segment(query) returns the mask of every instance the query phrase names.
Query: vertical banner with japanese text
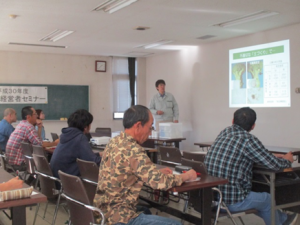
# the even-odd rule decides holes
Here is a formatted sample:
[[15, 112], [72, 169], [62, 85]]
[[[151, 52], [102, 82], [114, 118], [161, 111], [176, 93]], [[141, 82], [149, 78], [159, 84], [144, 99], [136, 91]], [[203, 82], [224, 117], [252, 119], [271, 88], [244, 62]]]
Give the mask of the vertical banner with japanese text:
[[43, 104], [47, 104], [48, 102], [48, 88], [45, 86], [0, 86], [0, 104], [27, 104], [25, 103]]

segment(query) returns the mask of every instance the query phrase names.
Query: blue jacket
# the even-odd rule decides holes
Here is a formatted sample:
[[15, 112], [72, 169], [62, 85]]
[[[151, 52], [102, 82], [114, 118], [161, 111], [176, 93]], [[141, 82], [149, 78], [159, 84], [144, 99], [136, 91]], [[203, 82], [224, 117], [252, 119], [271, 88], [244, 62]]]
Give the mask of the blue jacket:
[[5, 151], [8, 140], [11, 134], [15, 129], [13, 126], [4, 119], [3, 118], [0, 122], [0, 146], [3, 151]]
[[77, 158], [82, 159], [88, 161], [93, 161], [99, 166], [101, 161], [101, 157], [100, 157], [99, 153], [95, 153], [93, 152], [88, 140], [84, 133], [78, 129], [73, 127], [69, 127], [67, 128], [63, 128], [60, 137], [60, 141], [55, 150], [50, 162], [50, 166], [54, 176], [58, 178], [58, 169], [66, 173], [73, 175], [80, 176], [79, 168], [78, 168], [76, 160]]

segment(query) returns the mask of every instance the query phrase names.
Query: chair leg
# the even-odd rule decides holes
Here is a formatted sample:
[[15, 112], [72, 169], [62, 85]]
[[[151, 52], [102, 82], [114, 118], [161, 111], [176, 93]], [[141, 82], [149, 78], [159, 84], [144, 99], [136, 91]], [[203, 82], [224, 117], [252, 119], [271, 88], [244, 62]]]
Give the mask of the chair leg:
[[34, 218], [33, 225], [35, 225], [36, 219], [40, 205], [40, 204], [41, 203], [37, 204], [36, 210]]
[[48, 203], [47, 201], [44, 212], [43, 219], [45, 219], [45, 216], [47, 209], [49, 201]]
[[237, 225], [237, 224], [233, 217], [231, 213], [224, 202], [222, 202], [223, 209], [224, 207], [230, 219], [232, 220], [233, 224]]
[[245, 225], [245, 224], [240, 216], [238, 217], [243, 225]]
[[58, 196], [57, 202], [54, 214], [52, 224], [53, 225], [55, 224], [55, 221], [57, 216], [59, 204], [60, 203], [61, 191]]

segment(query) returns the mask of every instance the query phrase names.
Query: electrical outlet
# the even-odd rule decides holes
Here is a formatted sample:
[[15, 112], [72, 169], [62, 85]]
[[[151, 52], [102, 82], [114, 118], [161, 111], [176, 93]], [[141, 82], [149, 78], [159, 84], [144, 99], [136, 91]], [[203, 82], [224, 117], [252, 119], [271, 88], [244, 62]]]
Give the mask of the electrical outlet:
[[300, 87], [296, 87], [298, 88], [295, 88], [295, 92], [299, 94], [300, 92]]

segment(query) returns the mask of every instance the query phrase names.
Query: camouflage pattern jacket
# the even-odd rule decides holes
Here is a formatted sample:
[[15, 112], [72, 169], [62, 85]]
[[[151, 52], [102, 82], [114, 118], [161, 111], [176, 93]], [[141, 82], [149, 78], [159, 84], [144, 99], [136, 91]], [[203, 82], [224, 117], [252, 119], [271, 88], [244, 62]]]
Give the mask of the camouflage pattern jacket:
[[107, 146], [104, 151], [100, 166], [98, 184], [96, 194], [94, 200], [94, 205], [102, 210], [105, 215], [106, 220], [106, 224], [115, 224], [119, 222], [124, 223], [128, 223], [130, 219], [137, 217], [140, 213], [136, 213], [136, 207], [141, 189], [144, 183], [150, 186], [154, 189], [168, 189], [172, 187], [181, 185], [182, 181], [181, 176], [169, 174], [168, 175], [161, 173], [151, 161], [142, 147], [129, 135], [122, 131], [121, 134], [112, 139]]

